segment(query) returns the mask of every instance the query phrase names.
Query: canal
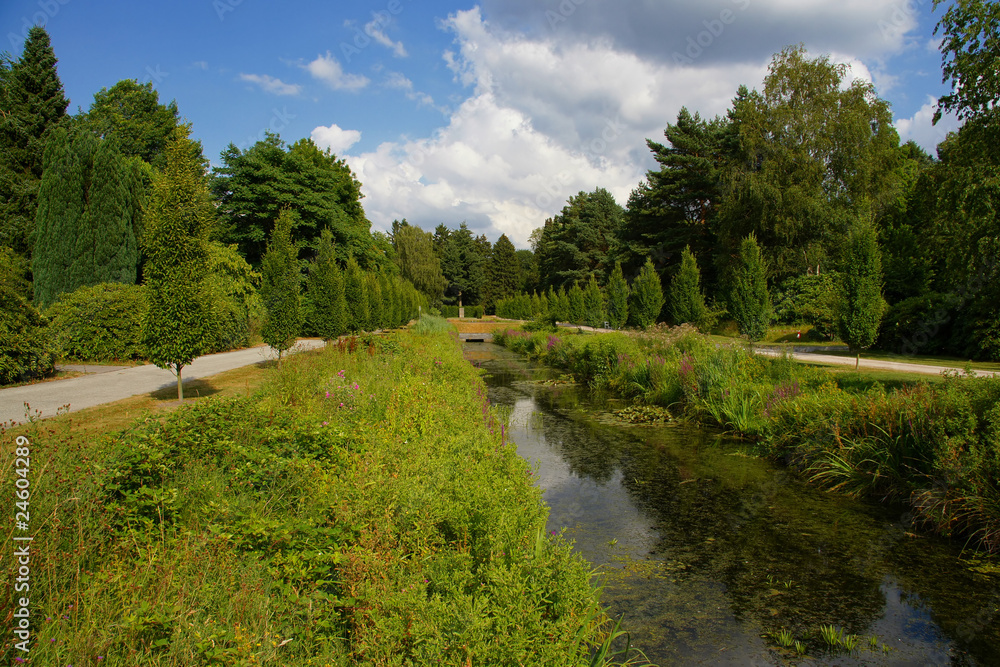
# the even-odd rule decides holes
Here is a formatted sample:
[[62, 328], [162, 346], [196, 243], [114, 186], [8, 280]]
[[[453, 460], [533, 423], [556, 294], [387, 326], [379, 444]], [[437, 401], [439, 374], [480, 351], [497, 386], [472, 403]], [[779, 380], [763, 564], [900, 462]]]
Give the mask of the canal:
[[1000, 567], [997, 560], [914, 530], [904, 508], [865, 504], [808, 486], [792, 471], [751, 455], [746, 444], [711, 430], [684, 424], [637, 425], [623, 421], [615, 414], [624, 404], [591, 396], [587, 390], [496, 345], [466, 342], [466, 357], [484, 371], [491, 401], [509, 411], [510, 433], [521, 455], [537, 468], [536, 480], [550, 509], [547, 529], [563, 533], [595, 568], [595, 578], [605, 586], [601, 601], [651, 661], [660, 665], [1000, 665]]

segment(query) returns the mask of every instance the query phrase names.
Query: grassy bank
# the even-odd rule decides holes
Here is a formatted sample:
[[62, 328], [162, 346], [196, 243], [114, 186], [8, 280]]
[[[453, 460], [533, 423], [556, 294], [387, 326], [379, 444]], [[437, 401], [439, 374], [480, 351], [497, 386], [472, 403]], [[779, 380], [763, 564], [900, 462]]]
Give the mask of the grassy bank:
[[[6, 544], [16, 535], [31, 535], [30, 587], [31, 653], [16, 652], [10, 632], [3, 640], [3, 663], [21, 656], [38, 665], [222, 665], [587, 664], [607, 628], [587, 566], [559, 537], [544, 534], [545, 511], [526, 464], [505, 440], [504, 430], [485, 398], [485, 387], [439, 321], [365, 345], [336, 345], [322, 354], [293, 356], [268, 371], [262, 387], [248, 395], [205, 398], [167, 414], [152, 412], [102, 437], [67, 418], [35, 423], [4, 434], [0, 463], [3, 503], [13, 514], [17, 463], [14, 435], [30, 440], [30, 530], [3, 530]], [[10, 550], [0, 556], [0, 585], [9, 629], [15, 586]]]
[[894, 388], [835, 379], [823, 369], [800, 365], [788, 359], [761, 357], [741, 347], [721, 347], [688, 328], [572, 337], [561, 333], [508, 331], [493, 339], [513, 350], [544, 359], [549, 364], [572, 372], [578, 381], [645, 404], [663, 407], [673, 414], [730, 430], [752, 440], [761, 452], [803, 470], [812, 481], [854, 496], [906, 502], [912, 507], [916, 520], [935, 532], [960, 537], [995, 553], [1000, 547], [1000, 380], [952, 376], [938, 383], [902, 383]]

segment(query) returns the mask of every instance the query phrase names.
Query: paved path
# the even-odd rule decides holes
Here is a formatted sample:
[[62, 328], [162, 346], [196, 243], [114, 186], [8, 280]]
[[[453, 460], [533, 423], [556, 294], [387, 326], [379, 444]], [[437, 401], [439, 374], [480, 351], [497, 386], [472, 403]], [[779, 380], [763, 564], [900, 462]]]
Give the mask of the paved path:
[[[68, 404], [71, 412], [137, 395], [146, 394], [165, 388], [176, 386], [176, 379], [172, 372], [152, 365], [144, 365], [130, 368], [118, 367], [106, 372], [93, 373], [78, 377], [4, 389], [0, 389], [0, 423], [21, 423], [27, 421], [25, 403], [29, 406], [30, 414], [44, 418], [55, 416], [58, 409]], [[266, 345], [253, 348], [203, 356], [182, 369], [182, 376], [185, 381], [206, 377], [225, 371], [277, 358], [277, 353]], [[323, 340], [303, 339], [298, 341], [295, 349], [313, 349], [324, 346]]]
[[[868, 369], [885, 370], [933, 375], [939, 375], [945, 371], [963, 371], [962, 367], [928, 365], [902, 362], [866, 359], [862, 358], [859, 367]], [[794, 351], [790, 354], [795, 360], [807, 362], [855, 366], [855, 358], [809, 352]], [[784, 353], [778, 349], [754, 349], [759, 354], [770, 356], [780, 356]], [[993, 377], [999, 376], [996, 372], [976, 370], [976, 376]]]

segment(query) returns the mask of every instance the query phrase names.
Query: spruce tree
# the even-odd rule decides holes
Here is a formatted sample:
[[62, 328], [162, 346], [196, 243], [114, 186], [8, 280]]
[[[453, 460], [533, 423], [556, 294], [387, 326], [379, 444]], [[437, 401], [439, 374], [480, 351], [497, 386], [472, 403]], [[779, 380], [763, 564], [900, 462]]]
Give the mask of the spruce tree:
[[348, 260], [345, 272], [345, 296], [348, 307], [347, 329], [352, 332], [359, 332], [364, 331], [368, 328], [369, 316], [369, 304], [364, 273], [352, 255]]
[[43, 306], [51, 304], [60, 294], [104, 282], [135, 283], [139, 258], [138, 245], [135, 231], [142, 213], [142, 201], [145, 197], [145, 185], [138, 183], [139, 175], [109, 143], [99, 140], [82, 128], [61, 126], [51, 131], [45, 162], [45, 171], [41, 181], [35, 227], [34, 261], [36, 301]]
[[319, 336], [328, 341], [336, 338], [346, 332], [346, 302], [344, 296], [343, 279], [336, 261], [331, 232], [325, 229], [321, 234], [318, 246], [318, 255], [309, 273], [307, 285], [312, 305], [312, 312], [310, 316], [312, 327]]
[[521, 283], [521, 266], [520, 261], [516, 254], [516, 250], [506, 235], [502, 234], [493, 246], [488, 262], [487, 274], [486, 301], [485, 305], [492, 310], [497, 302], [502, 299], [508, 298], [516, 294]]
[[691, 323], [700, 328], [704, 327], [708, 312], [700, 286], [700, 273], [695, 256], [687, 245], [682, 253], [682, 257], [680, 269], [673, 279], [670, 286], [670, 310], [675, 324]]
[[583, 291], [578, 282], [574, 283], [568, 294], [568, 318], [571, 323], [575, 324], [579, 324], [583, 323], [586, 315], [586, 309]]
[[612, 327], [616, 329], [622, 328], [628, 320], [628, 305], [630, 290], [622, 271], [620, 262], [617, 262], [609, 280], [608, 289], [608, 318]]
[[837, 319], [840, 337], [856, 355], [856, 371], [859, 366], [861, 350], [867, 349], [875, 342], [886, 307], [882, 294], [882, 280], [881, 257], [874, 227], [871, 223], [860, 223], [852, 230], [845, 259], [846, 269], [842, 272]]
[[0, 244], [10, 247], [22, 255], [29, 256], [33, 249], [31, 241], [36, 213], [38, 191], [43, 170], [45, 147], [43, 137], [47, 131], [64, 119], [68, 102], [56, 70], [57, 61], [45, 28], [34, 26], [29, 31], [21, 57], [4, 72], [3, 85], [0, 89], [0, 201]]
[[737, 324], [740, 334], [748, 338], [751, 343], [763, 339], [767, 332], [771, 320], [772, 308], [766, 282], [766, 267], [755, 235], [751, 234], [742, 241], [733, 277], [729, 300], [729, 310]]
[[297, 258], [298, 252], [291, 240], [291, 232], [294, 222], [294, 214], [287, 208], [279, 214], [261, 264], [262, 284], [262, 297], [266, 312], [266, 319], [261, 333], [264, 341], [278, 352], [280, 361], [282, 353], [290, 348], [295, 342], [302, 326], [300, 295], [301, 278]]
[[203, 287], [207, 257], [207, 236], [214, 217], [214, 211], [205, 182], [203, 166], [191, 158], [191, 143], [186, 128], [179, 128], [166, 150], [166, 167], [154, 180], [150, 206], [146, 219], [143, 246], [147, 259], [144, 272], [149, 306], [143, 325], [143, 341], [148, 358], [159, 367], [173, 369], [178, 381], [178, 398], [183, 401], [182, 368], [204, 351], [207, 337], [213, 329], [211, 315]]
[[648, 258], [633, 284], [631, 292], [631, 302], [629, 308], [633, 323], [640, 328], [645, 328], [655, 323], [658, 319], [664, 303], [664, 297], [660, 279], [651, 260]]
[[606, 319], [606, 313], [604, 297], [594, 275], [591, 275], [584, 293], [585, 324], [597, 328], [603, 327]]

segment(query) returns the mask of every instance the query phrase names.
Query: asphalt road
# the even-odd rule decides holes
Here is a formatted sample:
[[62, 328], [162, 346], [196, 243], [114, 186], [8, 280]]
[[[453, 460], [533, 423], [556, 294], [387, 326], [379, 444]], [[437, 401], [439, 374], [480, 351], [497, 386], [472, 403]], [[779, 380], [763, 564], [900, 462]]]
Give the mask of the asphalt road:
[[[16, 424], [26, 422], [28, 414], [44, 419], [56, 415], [59, 409], [68, 404], [70, 412], [176, 386], [176, 378], [172, 372], [152, 365], [145, 365], [129, 368], [116, 367], [106, 372], [92, 373], [100, 367], [88, 366], [86, 375], [63, 380], [57, 380], [12, 388], [0, 389], [0, 423]], [[202, 356], [181, 370], [185, 382], [277, 358], [277, 352], [266, 346]], [[324, 345], [323, 340], [301, 339], [294, 349], [313, 349]]]

